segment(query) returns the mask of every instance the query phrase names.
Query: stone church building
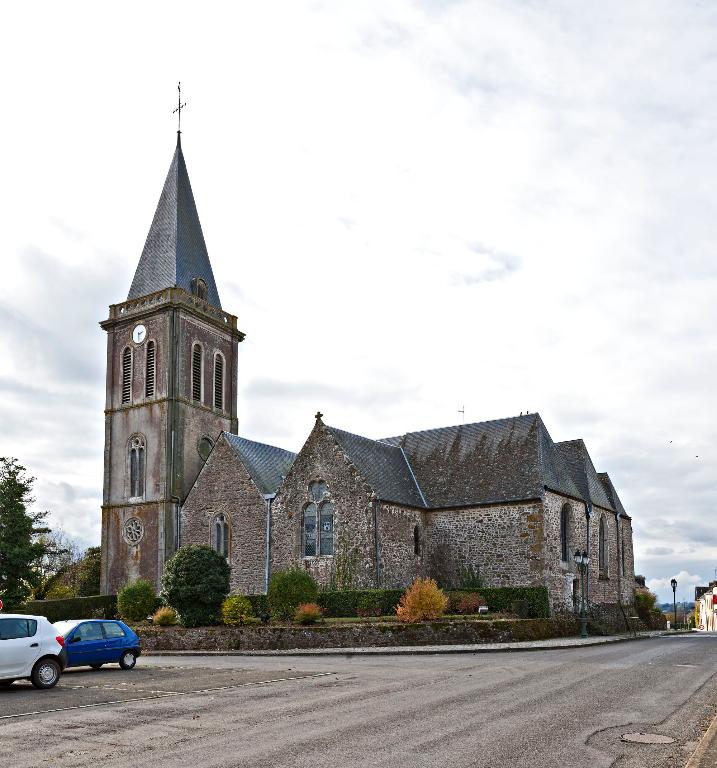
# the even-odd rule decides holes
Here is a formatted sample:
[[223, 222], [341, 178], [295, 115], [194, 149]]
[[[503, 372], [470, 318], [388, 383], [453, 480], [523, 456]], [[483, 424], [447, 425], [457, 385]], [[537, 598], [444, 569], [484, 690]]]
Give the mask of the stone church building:
[[237, 436], [237, 347], [244, 337], [234, 316], [222, 309], [199, 220], [178, 134], [177, 146], [126, 302], [110, 306], [109, 318], [100, 324], [107, 333], [106, 439], [102, 523], [102, 592], [111, 593], [141, 575], [159, 584], [165, 561], [183, 544], [208, 544], [226, 557], [231, 567], [231, 590], [247, 594], [265, 592], [271, 572], [293, 566], [307, 568], [323, 586], [396, 587], [407, 585], [417, 576], [431, 575], [446, 585], [458, 585], [465, 574], [478, 571], [486, 586], [547, 586], [553, 610], [574, 610], [580, 590], [573, 554], [578, 548], [590, 554], [588, 590], [591, 605], [631, 604], [635, 581], [631, 522], [607, 473], [597, 473], [583, 440], [554, 443], [538, 413], [372, 440], [326, 424], [319, 413], [299, 454]]

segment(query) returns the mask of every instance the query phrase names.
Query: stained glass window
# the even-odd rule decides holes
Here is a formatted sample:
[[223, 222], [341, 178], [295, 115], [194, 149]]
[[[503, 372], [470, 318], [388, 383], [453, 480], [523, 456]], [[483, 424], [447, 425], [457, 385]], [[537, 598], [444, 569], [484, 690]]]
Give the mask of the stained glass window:
[[309, 503], [304, 510], [303, 528], [304, 530], [304, 556], [316, 556], [316, 536], [317, 508], [314, 503]]
[[326, 502], [321, 505], [320, 512], [320, 555], [333, 555], [333, 504]]

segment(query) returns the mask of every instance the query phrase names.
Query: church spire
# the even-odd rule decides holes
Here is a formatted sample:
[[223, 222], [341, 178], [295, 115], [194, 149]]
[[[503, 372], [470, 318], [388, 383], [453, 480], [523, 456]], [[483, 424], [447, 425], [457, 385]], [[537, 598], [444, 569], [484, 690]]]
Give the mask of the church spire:
[[198, 281], [206, 283], [206, 298], [209, 303], [220, 308], [220, 301], [203, 235], [181, 146], [181, 134], [178, 130], [176, 148], [144, 247], [127, 298], [134, 299], [170, 287], [179, 287], [196, 294]]

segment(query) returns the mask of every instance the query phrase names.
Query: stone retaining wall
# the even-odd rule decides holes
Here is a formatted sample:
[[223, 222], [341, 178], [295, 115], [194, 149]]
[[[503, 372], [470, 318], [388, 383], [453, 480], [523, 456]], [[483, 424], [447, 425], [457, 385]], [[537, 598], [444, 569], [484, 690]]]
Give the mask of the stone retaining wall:
[[282, 650], [316, 648], [344, 648], [357, 647], [470, 644], [536, 640], [573, 636], [579, 632], [575, 617], [558, 617], [549, 619], [452, 621], [448, 622], [427, 622], [419, 624], [384, 623], [358, 624], [325, 624], [309, 627], [294, 626], [206, 627], [194, 628], [172, 627], [136, 627], [144, 652], [164, 650]]

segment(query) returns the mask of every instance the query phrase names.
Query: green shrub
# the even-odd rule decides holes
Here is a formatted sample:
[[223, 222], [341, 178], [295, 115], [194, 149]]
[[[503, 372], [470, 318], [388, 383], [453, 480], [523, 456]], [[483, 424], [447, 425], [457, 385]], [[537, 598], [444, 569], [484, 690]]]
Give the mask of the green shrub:
[[550, 614], [548, 591], [545, 586], [537, 587], [510, 587], [492, 588], [482, 587], [479, 591], [491, 612], [511, 612], [516, 601], [524, 601], [527, 605], [525, 609], [528, 618], [548, 618]]
[[405, 590], [399, 589], [373, 589], [371, 590], [331, 591], [319, 593], [318, 602], [326, 617], [339, 618], [361, 616], [394, 615], [397, 606]]
[[139, 579], [126, 585], [119, 590], [117, 597], [117, 611], [121, 617], [131, 622], [141, 622], [154, 612], [156, 597], [154, 586], [148, 579]]
[[316, 582], [308, 572], [299, 568], [294, 568], [284, 571], [279, 571], [272, 575], [269, 585], [268, 594], [268, 603], [272, 618], [279, 620], [292, 620], [298, 604], [316, 602], [318, 595], [318, 587]]
[[229, 581], [230, 569], [225, 558], [210, 547], [202, 545], [182, 546], [166, 563], [162, 580], [161, 596], [165, 603], [175, 610], [182, 625], [189, 627], [217, 624], [221, 618], [221, 606], [229, 591]]
[[295, 621], [300, 624], [305, 625], [313, 624], [321, 620], [323, 616], [321, 608], [315, 603], [302, 603], [297, 606], [294, 617]]
[[248, 598], [240, 595], [233, 595], [226, 598], [222, 604], [222, 619], [224, 624], [230, 626], [238, 626], [253, 623], [253, 616], [252, 605]]
[[267, 616], [270, 614], [268, 600], [268, 596], [264, 594], [257, 595], [249, 595], [245, 597], [250, 602], [252, 610], [252, 614], [257, 617]]
[[480, 589], [483, 585], [480, 573], [479, 568], [469, 564], [467, 567], [460, 569], [458, 576], [458, 588], [462, 590], [469, 590]]
[[117, 617], [117, 597], [113, 595], [99, 595], [95, 596], [53, 600], [47, 600], [29, 601], [21, 608], [21, 612], [33, 615], [45, 616], [51, 623], [59, 621], [77, 619], [101, 618], [112, 619]]
[[655, 607], [657, 596], [648, 589], [644, 587], [637, 587], [634, 592], [634, 597], [636, 613], [645, 623], [649, 625], [651, 621], [651, 615]]
[[177, 624], [178, 620], [176, 612], [171, 608], [167, 606], [161, 606], [154, 612], [152, 619], [152, 623], [159, 626], [173, 626]]

